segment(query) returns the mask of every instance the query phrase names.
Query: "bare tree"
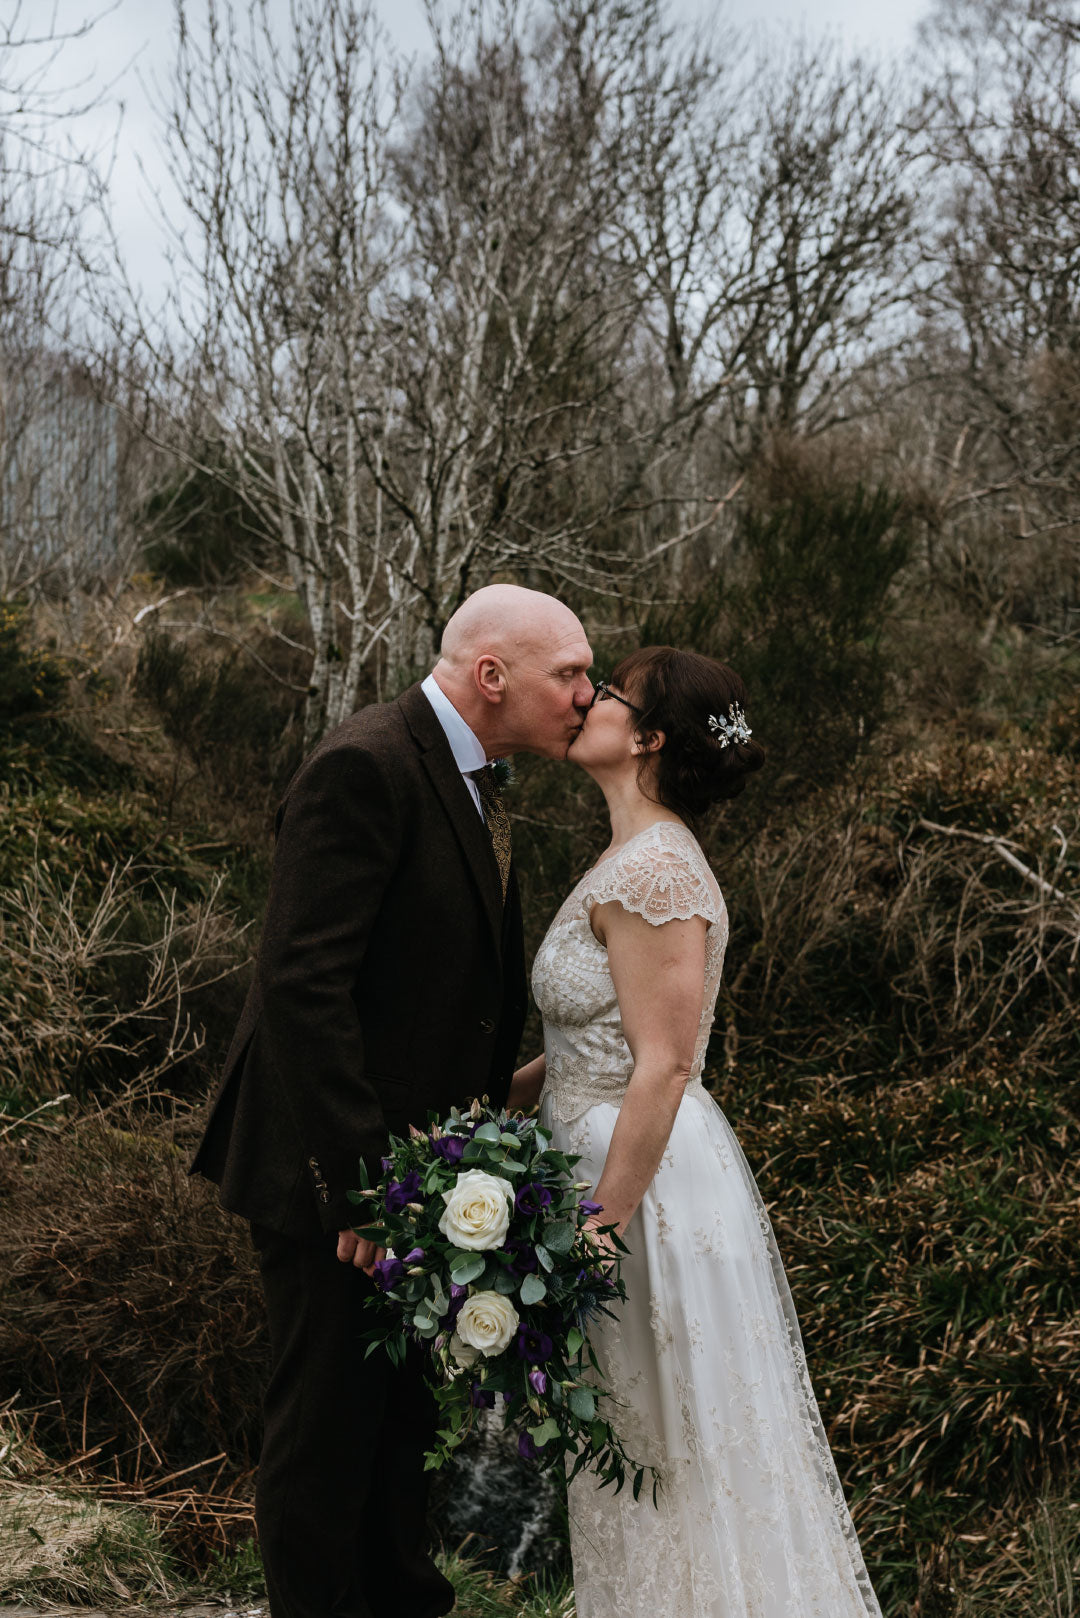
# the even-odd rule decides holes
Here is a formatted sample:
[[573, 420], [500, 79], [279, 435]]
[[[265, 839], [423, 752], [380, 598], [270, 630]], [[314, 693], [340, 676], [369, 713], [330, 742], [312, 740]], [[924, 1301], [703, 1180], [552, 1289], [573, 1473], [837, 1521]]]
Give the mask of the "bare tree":
[[78, 289], [92, 268], [93, 246], [91, 226], [101, 183], [91, 157], [67, 138], [72, 122], [100, 97], [57, 84], [75, 44], [89, 33], [96, 19], [90, 17], [66, 32], [57, 27], [55, 8], [44, 15], [19, 1], [0, 22], [0, 596], [50, 587], [72, 588], [111, 562], [116, 549], [116, 440], [113, 413], [100, 399], [78, 354], [82, 335], [74, 325]]
[[385, 335], [378, 315], [395, 229], [386, 212], [387, 129], [400, 93], [396, 72], [385, 67], [373, 8], [347, 0], [296, 0], [282, 37], [266, 0], [252, 0], [244, 14], [209, 0], [200, 21], [178, 0], [178, 65], [168, 131], [169, 163], [184, 215], [171, 221], [175, 281], [164, 315], [156, 324], [136, 308], [135, 347], [174, 419], [171, 443], [213, 475], [229, 476], [279, 548], [310, 628], [312, 661], [306, 741], [355, 707], [360, 673], [396, 608], [384, 591], [390, 534], [358, 451], [359, 426], [370, 409], [369, 352]]
[[1080, 14], [1074, 0], [1044, 0], [1025, 6], [942, 0], [924, 30], [933, 78], [927, 97], [933, 146], [946, 190], [936, 244], [942, 271], [927, 309], [946, 399], [942, 413], [940, 455], [948, 470], [942, 510], [954, 537], [941, 551], [957, 588], [976, 598], [987, 615], [987, 634], [1005, 614], [1061, 631], [1080, 602], [1080, 556], [1075, 523], [1080, 480]]

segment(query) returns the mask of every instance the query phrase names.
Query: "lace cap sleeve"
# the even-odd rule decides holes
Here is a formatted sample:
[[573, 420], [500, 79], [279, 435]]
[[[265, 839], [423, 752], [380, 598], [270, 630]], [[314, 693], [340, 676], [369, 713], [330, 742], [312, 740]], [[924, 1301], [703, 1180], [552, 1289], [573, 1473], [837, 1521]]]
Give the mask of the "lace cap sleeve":
[[595, 905], [617, 900], [627, 910], [643, 916], [652, 926], [702, 915], [709, 924], [718, 923], [724, 914], [724, 901], [702, 853], [688, 832], [676, 842], [673, 837], [635, 839], [616, 855], [600, 864], [583, 880], [582, 897], [587, 915]]

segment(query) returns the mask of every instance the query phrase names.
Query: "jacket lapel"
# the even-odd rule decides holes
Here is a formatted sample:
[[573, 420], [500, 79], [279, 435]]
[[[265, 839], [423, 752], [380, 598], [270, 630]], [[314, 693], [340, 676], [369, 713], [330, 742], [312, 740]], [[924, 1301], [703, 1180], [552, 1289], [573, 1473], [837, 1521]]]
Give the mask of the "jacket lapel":
[[496, 946], [501, 956], [503, 920], [503, 901], [499, 871], [490, 836], [465, 784], [441, 725], [420, 687], [416, 685], [408, 689], [397, 700], [411, 732], [421, 751], [422, 762], [459, 841], [469, 870], [478, 887]]

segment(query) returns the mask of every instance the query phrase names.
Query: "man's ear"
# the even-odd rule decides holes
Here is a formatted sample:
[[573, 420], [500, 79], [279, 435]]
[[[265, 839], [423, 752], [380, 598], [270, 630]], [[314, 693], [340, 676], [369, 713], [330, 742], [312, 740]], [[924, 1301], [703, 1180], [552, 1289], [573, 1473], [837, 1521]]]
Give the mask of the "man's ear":
[[631, 749], [632, 755], [644, 755], [659, 751], [664, 745], [666, 741], [666, 734], [661, 730], [652, 730], [647, 732], [640, 738], [635, 736]]
[[487, 701], [493, 704], [501, 703], [505, 699], [507, 688], [506, 670], [501, 660], [495, 654], [484, 654], [476, 660], [473, 670], [474, 682], [479, 693]]

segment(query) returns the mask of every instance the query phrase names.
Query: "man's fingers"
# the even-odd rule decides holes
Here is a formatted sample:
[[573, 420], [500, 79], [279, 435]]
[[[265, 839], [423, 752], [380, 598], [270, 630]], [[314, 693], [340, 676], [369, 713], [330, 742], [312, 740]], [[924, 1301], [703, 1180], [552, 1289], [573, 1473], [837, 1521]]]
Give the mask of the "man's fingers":
[[356, 1251], [360, 1244], [359, 1239], [353, 1230], [347, 1229], [339, 1232], [337, 1246], [337, 1257], [339, 1261], [346, 1263], [353, 1262]]

